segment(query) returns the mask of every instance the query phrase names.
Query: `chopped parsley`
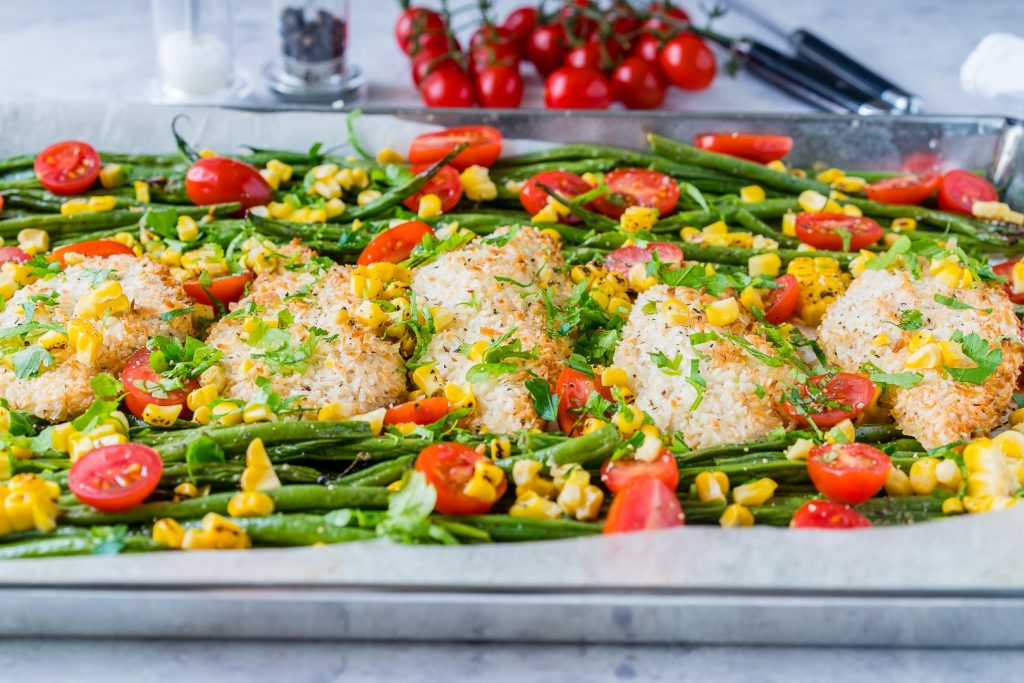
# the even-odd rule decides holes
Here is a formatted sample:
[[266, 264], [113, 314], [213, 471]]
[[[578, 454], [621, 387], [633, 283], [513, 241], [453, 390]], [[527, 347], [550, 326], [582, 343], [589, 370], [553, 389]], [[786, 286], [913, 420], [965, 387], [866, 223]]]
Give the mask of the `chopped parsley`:
[[254, 329], [244, 341], [259, 351], [251, 355], [255, 359], [261, 359], [265, 364], [269, 372], [273, 374], [283, 373], [287, 374], [303, 372], [316, 350], [320, 340], [327, 336], [326, 331], [315, 327], [307, 328], [308, 334], [305, 340], [295, 343], [289, 330], [271, 326], [261, 319], [257, 319]]
[[526, 380], [525, 386], [531, 396], [531, 400], [537, 414], [541, 419], [549, 421], [556, 421], [559, 399], [559, 397], [550, 391], [550, 387], [547, 381], [541, 378], [535, 377]]
[[1001, 347], [990, 348], [987, 341], [974, 332], [964, 336], [961, 330], [956, 330], [951, 337], [951, 341], [959, 343], [965, 356], [975, 363], [978, 367], [970, 368], [957, 368], [944, 366], [945, 370], [955, 381], [974, 384], [983, 384], [1001, 364], [1003, 356], [1003, 352]]
[[934, 297], [935, 302], [956, 310], [980, 310], [987, 314], [991, 313], [993, 309], [991, 308], [978, 308], [952, 297], [946, 296], [936, 293]]
[[27, 379], [37, 376], [43, 368], [47, 368], [53, 365], [55, 359], [47, 350], [37, 345], [31, 345], [13, 354], [11, 360], [15, 374], [18, 379]]
[[568, 367], [581, 373], [589, 377], [594, 377], [594, 373], [592, 365], [582, 355], [575, 353], [571, 354], [566, 363]]
[[[517, 338], [512, 338], [513, 329], [489, 343], [481, 355], [482, 361], [470, 367], [466, 375], [466, 381], [472, 384], [484, 381], [491, 378], [516, 371], [521, 366], [509, 361], [536, 358], [540, 352], [536, 347], [528, 351], [523, 349], [521, 340]], [[469, 345], [465, 344], [459, 349], [463, 353], [468, 353]]]
[[682, 372], [680, 368], [683, 358], [682, 354], [676, 354], [673, 358], [669, 358], [667, 355], [660, 351], [656, 351], [648, 354], [651, 359], [655, 364], [665, 375], [674, 376], [680, 376]]
[[921, 329], [924, 325], [922, 312], [916, 309], [901, 310], [899, 323], [896, 323], [896, 326], [907, 331], [915, 331]]
[[690, 409], [691, 412], [697, 409], [701, 404], [705, 390], [707, 386], [706, 382], [699, 372], [699, 359], [695, 358], [690, 360], [690, 369], [689, 374], [686, 379], [687, 384], [695, 389], [696, 395], [694, 402], [691, 404]]

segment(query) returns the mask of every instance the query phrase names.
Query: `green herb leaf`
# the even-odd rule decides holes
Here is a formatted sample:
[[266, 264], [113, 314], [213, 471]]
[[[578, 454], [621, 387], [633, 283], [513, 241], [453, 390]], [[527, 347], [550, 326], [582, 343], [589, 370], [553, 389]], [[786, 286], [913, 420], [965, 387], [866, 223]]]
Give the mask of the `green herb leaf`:
[[45, 349], [36, 345], [31, 345], [13, 354], [11, 358], [15, 374], [18, 379], [25, 379], [36, 377], [40, 372], [42, 368], [47, 368], [53, 365], [54, 359], [52, 355]]
[[448, 531], [442, 527], [432, 523], [429, 518], [436, 502], [436, 492], [420, 471], [408, 471], [403, 477], [400, 490], [391, 496], [385, 518], [378, 525], [376, 530], [379, 535], [397, 541], [407, 543], [439, 543], [451, 545], [458, 543], [457, 539]]
[[549, 421], [556, 421], [559, 397], [551, 392], [550, 387], [547, 381], [541, 378], [530, 378], [525, 381], [525, 387], [529, 391], [534, 408], [537, 414], [541, 419]]
[[971, 333], [966, 336], [958, 329], [951, 337], [951, 341], [959, 343], [964, 354], [978, 366], [974, 368], [955, 368], [944, 366], [945, 370], [954, 381], [980, 385], [984, 383], [999, 366], [1002, 362], [1003, 352], [1001, 347], [990, 348], [988, 342], [976, 333]]
[[160, 320], [166, 322], [182, 316], [191, 314], [196, 312], [196, 307], [187, 307], [185, 308], [179, 308], [168, 311], [160, 315]]
[[936, 293], [934, 297], [935, 302], [956, 310], [980, 310], [987, 314], [992, 312], [993, 308], [986, 308], [980, 309], [952, 297], [946, 296]]
[[572, 353], [566, 363], [568, 367], [582, 373], [589, 377], [594, 377], [595, 375], [593, 367], [581, 354]]
[[193, 466], [205, 463], [222, 463], [226, 462], [226, 455], [223, 449], [215, 440], [208, 436], [204, 435], [200, 435], [189, 444], [186, 450], [186, 462], [187, 472], [190, 479], [194, 480]]
[[901, 311], [900, 317], [900, 321], [896, 326], [907, 331], [915, 331], [923, 328], [923, 316], [920, 310], [913, 309]]
[[677, 376], [682, 374], [680, 368], [683, 358], [682, 354], [677, 354], [672, 358], [670, 358], [660, 351], [656, 351], [648, 354], [657, 367], [665, 374], [671, 376]]
[[702, 402], [704, 391], [707, 386], [706, 382], [699, 372], [699, 359], [693, 358], [690, 362], [690, 371], [688, 376], [685, 381], [696, 390], [696, 397], [690, 408], [691, 412], [696, 410]]

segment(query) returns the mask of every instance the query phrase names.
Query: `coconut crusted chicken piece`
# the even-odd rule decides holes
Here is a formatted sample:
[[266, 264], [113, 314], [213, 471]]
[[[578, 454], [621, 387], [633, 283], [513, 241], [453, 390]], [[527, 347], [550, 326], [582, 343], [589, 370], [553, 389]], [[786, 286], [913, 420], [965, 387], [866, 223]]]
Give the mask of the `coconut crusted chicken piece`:
[[350, 318], [349, 312], [357, 307], [360, 300], [351, 293], [352, 266], [326, 266], [313, 261], [304, 269], [293, 262], [291, 269], [276, 269], [258, 276], [253, 283], [249, 296], [237, 304], [232, 315], [220, 320], [211, 329], [206, 342], [224, 352], [221, 364], [226, 380], [222, 393], [228, 397], [249, 401], [258, 390], [257, 377], [268, 378], [271, 389], [284, 397], [302, 396], [297, 405], [311, 411], [332, 404], [338, 416], [349, 416], [392, 405], [405, 394], [404, 363], [395, 342], [382, 339]]
[[[1023, 356], [1018, 324], [1011, 302], [999, 287], [975, 283], [965, 287], [954, 287], [929, 273], [927, 266], [917, 279], [908, 270], [865, 270], [827, 311], [818, 332], [820, 343], [830, 360], [846, 372], [861, 372], [866, 363], [872, 363], [885, 373], [918, 373], [923, 377], [917, 385], [905, 389], [891, 386], [884, 399], [900, 429], [931, 449], [996, 427], [1010, 406]], [[956, 381], [944, 367], [973, 368], [980, 365], [964, 355], [972, 340], [995, 366], [986, 378], [983, 372], [968, 373], [974, 381]], [[919, 321], [920, 329], [906, 330], [898, 326], [915, 327]]]
[[543, 421], [536, 413], [524, 383], [533, 373], [553, 383], [570, 352], [566, 338], [553, 339], [548, 333], [547, 311], [539, 287], [548, 287], [558, 301], [570, 290], [567, 277], [558, 271], [563, 265], [562, 257], [552, 240], [530, 226], [517, 229], [504, 229], [487, 238], [478, 238], [458, 250], [447, 252], [414, 273], [412, 289], [420, 304], [443, 309], [443, 317], [452, 319], [444, 328], [435, 331], [423, 359], [432, 361], [442, 383], [467, 384], [467, 371], [481, 363], [480, 351], [489, 344], [520, 344], [522, 352], [533, 353], [536, 357], [512, 360], [518, 369], [471, 382], [477, 405], [468, 420], [469, 426], [501, 433], [543, 426]]
[[[698, 289], [658, 285], [643, 292], [634, 304], [614, 357], [615, 364], [627, 372], [637, 407], [647, 412], [661, 431], [679, 431], [688, 446], [697, 447], [758, 439], [784, 424], [774, 407], [782, 392], [787, 375], [785, 368], [768, 365], [742, 346], [747, 345], [757, 353], [774, 356], [774, 351], [768, 342], [753, 333], [757, 322], [741, 307], [736, 321], [722, 326], [710, 325], [705, 310], [708, 305], [728, 297], [729, 291], [718, 298]], [[699, 336], [691, 342], [691, 335], [714, 332], [719, 338], [703, 342]]]
[[[17, 291], [0, 312], [1, 343], [9, 350], [20, 349], [23, 356], [5, 355], [10, 364], [0, 364], [0, 394], [13, 409], [22, 410], [51, 421], [63, 421], [83, 413], [94, 398], [89, 382], [99, 373], [118, 374], [130, 356], [156, 335], [183, 338], [194, 330], [194, 316], [189, 312], [164, 321], [160, 315], [189, 307], [192, 302], [164, 265], [131, 255], [87, 258], [48, 279], [40, 279]], [[22, 363], [34, 353], [38, 362]]]

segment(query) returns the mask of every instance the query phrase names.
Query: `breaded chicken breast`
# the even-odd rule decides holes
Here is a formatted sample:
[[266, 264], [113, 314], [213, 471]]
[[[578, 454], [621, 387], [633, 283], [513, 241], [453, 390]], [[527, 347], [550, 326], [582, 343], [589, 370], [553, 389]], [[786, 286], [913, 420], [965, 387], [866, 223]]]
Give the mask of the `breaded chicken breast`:
[[547, 333], [547, 312], [539, 290], [542, 283], [562, 298], [569, 288], [568, 277], [556, 271], [565, 263], [552, 240], [532, 227], [498, 231], [492, 237], [475, 239], [464, 247], [444, 254], [414, 274], [412, 288], [419, 305], [442, 307], [452, 318], [451, 324], [433, 335], [425, 355], [432, 360], [443, 381], [464, 384], [468, 369], [481, 362], [460, 349], [483, 340], [493, 341], [505, 334], [510, 334], [508, 341], [519, 340], [524, 351], [534, 351], [537, 357], [520, 361], [521, 369], [495, 376], [472, 384], [477, 406], [467, 422], [474, 428], [484, 427], [494, 433], [506, 433], [526, 428], [543, 427], [543, 421], [537, 416], [524, 383], [534, 373], [553, 383], [569, 353], [569, 342], [564, 338], [554, 339]]
[[[698, 447], [758, 439], [784, 424], [774, 406], [783, 388], [787, 373], [783, 367], [773, 367], [756, 358], [734, 341], [724, 338], [693, 344], [690, 337], [696, 333], [712, 332], [739, 336], [760, 353], [774, 355], [772, 347], [764, 339], [753, 334], [755, 320], [741, 308], [739, 320], [725, 327], [714, 327], [708, 323], [703, 308], [719, 299], [699, 289], [658, 285], [640, 294], [622, 331], [622, 339], [615, 353], [614, 363], [626, 371], [629, 378], [628, 385], [635, 395], [635, 406], [647, 412], [661, 431], [679, 431], [688, 447]], [[672, 322], [665, 310], [665, 301], [672, 301], [670, 308], [680, 303], [685, 307], [688, 320]], [[697, 374], [692, 373], [692, 361], [697, 363]]]
[[[152, 337], [159, 335], [183, 338], [194, 330], [194, 316], [188, 313], [163, 321], [160, 316], [170, 311], [189, 307], [192, 301], [166, 267], [150, 260], [128, 255], [89, 258], [68, 267], [55, 277], [39, 280], [17, 291], [0, 313], [0, 329], [9, 329], [26, 322], [26, 311], [31, 311], [33, 322], [55, 323], [67, 330], [72, 322], [86, 324], [100, 339], [93, 357], [77, 353], [66, 340], [49, 350], [53, 357], [52, 365], [42, 367], [37, 377], [18, 378], [12, 368], [0, 364], [0, 394], [13, 407], [52, 421], [62, 421], [81, 414], [93, 400], [90, 379], [102, 372], [118, 374], [128, 358]], [[100, 303], [88, 312], [86, 305], [96, 291], [115, 282], [129, 303], [127, 310], [117, 310]]]
[[[926, 274], [916, 280], [907, 270], [868, 270], [854, 280], [849, 288], [827, 311], [818, 332], [820, 343], [831, 361], [844, 371], [859, 372], [863, 364], [870, 362], [886, 373], [906, 372], [916, 334], [918, 341], [931, 334], [938, 342], [950, 340], [957, 331], [964, 335], [976, 333], [992, 347], [1002, 348], [1002, 360], [993, 373], [981, 384], [954, 381], [943, 369], [912, 369], [925, 377], [919, 385], [906, 389], [892, 388], [886, 398], [896, 423], [904, 433], [917, 439], [929, 449], [995, 428], [1010, 406], [1024, 353], [1019, 338], [1019, 326], [1011, 303], [1000, 287], [987, 285], [954, 289]], [[908, 332], [897, 326], [905, 313], [918, 310], [921, 315], [921, 329]], [[953, 308], [936, 300], [936, 296], [953, 298], [971, 308]]]

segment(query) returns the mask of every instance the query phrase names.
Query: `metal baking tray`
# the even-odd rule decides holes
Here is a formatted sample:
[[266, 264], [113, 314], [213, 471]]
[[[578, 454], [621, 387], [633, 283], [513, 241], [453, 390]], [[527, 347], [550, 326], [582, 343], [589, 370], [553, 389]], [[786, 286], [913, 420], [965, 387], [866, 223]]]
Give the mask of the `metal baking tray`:
[[[1024, 507], [1000, 513], [907, 526], [838, 533], [755, 528], [731, 530], [699, 526], [650, 533], [512, 545], [406, 548], [381, 541], [325, 547], [206, 553], [169, 553], [0, 562], [4, 607], [0, 612], [0, 636], [202, 637], [655, 643], [1005, 647], [1024, 646]], [[369, 145], [402, 146], [426, 124], [492, 123], [510, 137], [552, 141], [595, 141], [641, 148], [649, 130], [685, 139], [702, 130], [742, 130], [786, 133], [795, 137], [794, 162], [868, 169], [896, 169], [907, 154], [927, 149], [960, 166], [989, 168], [1019, 207], [1024, 197], [1020, 122], [1000, 117], [930, 117], [864, 118], [822, 115], [678, 114], [377, 110], [365, 114], [358, 129]], [[103, 148], [136, 151], [171, 148], [167, 126], [178, 110], [141, 105], [0, 104], [0, 155], [31, 151], [54, 139], [76, 137], [100, 142]], [[192, 131], [207, 146], [222, 150], [246, 143], [269, 147], [304, 147], [319, 139], [330, 145], [344, 140], [344, 121], [339, 113], [302, 111], [264, 112], [191, 108]]]

